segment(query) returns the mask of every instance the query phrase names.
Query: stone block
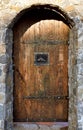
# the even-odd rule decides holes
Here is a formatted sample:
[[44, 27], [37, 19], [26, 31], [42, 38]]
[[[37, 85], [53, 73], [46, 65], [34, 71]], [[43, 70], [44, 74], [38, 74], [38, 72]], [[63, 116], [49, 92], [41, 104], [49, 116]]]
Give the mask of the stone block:
[[0, 44], [5, 43], [6, 30], [7, 29], [4, 28], [0, 29], [0, 43], [2, 43]]
[[[14, 130], [41, 130], [37, 128], [39, 127], [35, 124], [29, 124], [25, 123], [27, 124], [23, 123], [25, 124], [21, 123], [23, 124], [18, 124], [14, 125]], [[45, 130], [47, 130], [46, 128]], [[43, 129], [42, 128], [42, 130], [43, 130]]]
[[52, 130], [60, 130], [60, 125], [54, 125], [49, 128]]
[[13, 128], [13, 121], [12, 120], [10, 121], [11, 120], [6, 120], [4, 124], [5, 124], [4, 128], [5, 126], [5, 130], [12, 130]]
[[4, 83], [0, 83], [0, 92], [1, 92], [5, 93], [6, 89], [6, 85]]
[[0, 77], [2, 74], [2, 70], [0, 68]]
[[39, 130], [50, 130], [50, 127], [46, 125], [39, 125]]
[[2, 120], [0, 120], [0, 130], [1, 130], [1, 127], [3, 130], [4, 126], [4, 121]]
[[3, 105], [0, 105], [0, 120], [3, 120], [4, 118], [4, 109]]
[[5, 94], [1, 92], [0, 93], [0, 103], [3, 103], [1, 104], [5, 103]]
[[6, 64], [7, 62], [7, 56], [5, 55], [1, 55], [0, 58], [0, 63], [2, 64]]
[[6, 48], [5, 44], [0, 44], [0, 54], [2, 54], [6, 52]]

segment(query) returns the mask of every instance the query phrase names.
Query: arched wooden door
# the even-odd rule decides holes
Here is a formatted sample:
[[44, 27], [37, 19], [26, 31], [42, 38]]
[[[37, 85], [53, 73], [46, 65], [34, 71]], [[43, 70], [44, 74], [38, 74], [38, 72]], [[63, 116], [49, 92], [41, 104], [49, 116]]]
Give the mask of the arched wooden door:
[[53, 20], [45, 20], [37, 23], [33, 25], [29, 28], [27, 28], [25, 32], [23, 30], [26, 26], [26, 22], [19, 23], [14, 29], [14, 53], [13, 51], [14, 59], [14, 65], [15, 63], [14, 72], [14, 121], [67, 121], [68, 117], [68, 43], [67, 45], [68, 39], [68, 28], [64, 23]]

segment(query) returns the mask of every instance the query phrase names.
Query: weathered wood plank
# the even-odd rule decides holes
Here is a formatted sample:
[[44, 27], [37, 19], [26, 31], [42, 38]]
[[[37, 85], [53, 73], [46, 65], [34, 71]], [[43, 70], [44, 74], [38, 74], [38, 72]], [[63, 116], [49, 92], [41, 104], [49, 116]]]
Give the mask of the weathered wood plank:
[[[56, 121], [54, 120], [61, 121], [66, 121], [68, 116], [68, 100], [66, 99], [59, 99], [49, 98], [47, 99], [43, 98], [36, 99], [38, 98], [31, 99], [25, 98], [23, 97], [31, 96], [29, 97], [37, 96], [41, 97], [42, 96], [52, 96], [50, 97], [57, 96], [68, 96], [68, 66], [67, 68], [68, 60], [68, 46], [69, 45], [65, 44], [68, 40], [68, 27], [64, 24], [61, 22], [50, 20], [41, 21], [35, 24], [30, 27], [30, 22], [29, 20], [29, 25], [27, 25], [28, 19], [27, 21], [26, 18], [15, 28], [14, 29], [14, 65], [15, 63], [14, 72], [14, 120], [17, 121]], [[41, 65], [37, 65], [34, 63], [35, 59], [35, 53], [47, 53], [48, 55], [48, 64], [44, 65], [40, 64]], [[57, 41], [57, 44], [54, 43]], [[33, 23], [32, 20], [31, 23]]]

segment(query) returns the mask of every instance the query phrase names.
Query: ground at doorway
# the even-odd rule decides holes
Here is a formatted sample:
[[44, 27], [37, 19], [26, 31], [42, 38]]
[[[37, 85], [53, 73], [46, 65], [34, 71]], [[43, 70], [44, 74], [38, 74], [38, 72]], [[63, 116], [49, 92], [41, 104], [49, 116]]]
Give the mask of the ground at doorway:
[[50, 122], [45, 123], [39, 122], [41, 123], [37, 122], [39, 123], [14, 123], [14, 130], [68, 130], [68, 123], [64, 122], [65, 123], [58, 122], [60, 123], [56, 122], [58, 123], [48, 123]]

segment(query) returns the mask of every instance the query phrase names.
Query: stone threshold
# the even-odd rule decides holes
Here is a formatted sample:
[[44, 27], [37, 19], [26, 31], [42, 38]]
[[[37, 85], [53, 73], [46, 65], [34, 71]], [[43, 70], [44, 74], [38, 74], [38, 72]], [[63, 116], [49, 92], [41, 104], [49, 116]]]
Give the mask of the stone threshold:
[[68, 130], [68, 122], [14, 122], [14, 130]]

